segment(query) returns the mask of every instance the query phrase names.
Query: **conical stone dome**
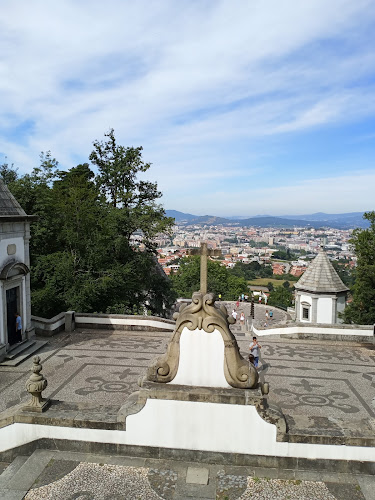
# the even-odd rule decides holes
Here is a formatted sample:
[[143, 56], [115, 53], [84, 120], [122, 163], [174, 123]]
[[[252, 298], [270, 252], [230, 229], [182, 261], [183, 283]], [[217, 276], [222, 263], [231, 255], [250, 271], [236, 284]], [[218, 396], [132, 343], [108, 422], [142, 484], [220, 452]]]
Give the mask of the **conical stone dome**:
[[303, 275], [295, 285], [295, 289], [318, 293], [335, 293], [344, 292], [349, 290], [347, 286], [342, 281], [333, 267], [323, 248], [321, 248], [316, 258], [311, 263]]
[[14, 197], [7, 187], [4, 182], [0, 178], [0, 216], [26, 216], [26, 214], [18, 202]]

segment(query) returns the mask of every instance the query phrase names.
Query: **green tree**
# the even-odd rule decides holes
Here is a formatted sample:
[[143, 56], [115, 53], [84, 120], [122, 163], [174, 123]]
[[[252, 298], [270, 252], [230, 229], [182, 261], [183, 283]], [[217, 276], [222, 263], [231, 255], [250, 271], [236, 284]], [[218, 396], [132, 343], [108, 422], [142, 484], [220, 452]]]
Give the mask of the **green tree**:
[[151, 240], [159, 233], [169, 234], [174, 223], [174, 219], [165, 215], [165, 210], [155, 202], [161, 197], [161, 192], [157, 188], [157, 184], [147, 181], [138, 179], [138, 174], [146, 172], [152, 164], [143, 162], [142, 155], [143, 147], [125, 147], [117, 144], [113, 128], [105, 135], [106, 141], [94, 141], [94, 148], [90, 155], [90, 160], [98, 169], [97, 184], [113, 209], [119, 209], [112, 211], [113, 222], [116, 224], [118, 233], [130, 243], [131, 238], [137, 230], [141, 231], [143, 237], [142, 241], [148, 250], [156, 250]]
[[[135, 313], [143, 314], [146, 309], [152, 314], [165, 315], [175, 296], [169, 280], [157, 263], [153, 238], [159, 231], [168, 232], [174, 219], [166, 218], [163, 209], [154, 202], [160, 195], [155, 184], [137, 180], [137, 173], [148, 169], [141, 166], [140, 147], [133, 162], [129, 160], [130, 150], [116, 145], [116, 161], [108, 166], [103, 162], [97, 178], [87, 162], [67, 171], [58, 170], [58, 163], [49, 152], [42, 153], [40, 164], [31, 173], [15, 179], [8, 185], [27, 213], [38, 215], [38, 221], [32, 224], [31, 252], [32, 306], [34, 314], [46, 317], [54, 316], [61, 311]], [[117, 183], [115, 190], [116, 204], [107, 189], [112, 181]], [[112, 176], [103, 177], [106, 167]], [[145, 244], [142, 252], [137, 238]], [[113, 147], [114, 134], [111, 130], [111, 143]]]
[[256, 275], [254, 271], [252, 270], [251, 265], [252, 264], [246, 264], [241, 262], [237, 262], [233, 268], [229, 269], [230, 274], [244, 279], [249, 281], [255, 279]]
[[0, 179], [2, 179], [4, 183], [8, 185], [16, 181], [18, 177], [17, 169], [15, 168], [13, 163], [10, 167], [7, 162], [7, 158], [5, 156], [5, 160], [4, 162], [0, 167]]
[[363, 324], [375, 324], [375, 211], [364, 213], [364, 218], [370, 222], [370, 227], [366, 229], [362, 229], [358, 228], [354, 230], [350, 242], [353, 246], [357, 259], [356, 280], [353, 289], [353, 299], [351, 304], [345, 308], [343, 315], [344, 321], [348, 323]]
[[[219, 262], [208, 260], [207, 265], [207, 283], [208, 291], [213, 293], [217, 296], [220, 292], [223, 300], [234, 300], [241, 294], [247, 291], [247, 284], [245, 279], [232, 274], [223, 266]], [[190, 298], [193, 292], [200, 290], [200, 256], [195, 256], [182, 259], [180, 262], [180, 267], [176, 274], [172, 276], [173, 287], [178, 297]]]
[[279, 306], [286, 308], [292, 306], [293, 296], [291, 288], [286, 288], [283, 286], [279, 286], [274, 288], [274, 290], [270, 293], [269, 298], [269, 303], [270, 305]]
[[290, 260], [295, 260], [297, 256], [293, 253], [291, 253], [289, 248], [285, 249], [279, 249], [275, 252], [273, 253], [272, 258], [274, 259], [292, 261]]
[[342, 261], [343, 262], [333, 260], [331, 262], [334, 268], [345, 285], [346, 285], [352, 290], [355, 282], [356, 276], [356, 268], [351, 268], [348, 264], [350, 263], [346, 260]]

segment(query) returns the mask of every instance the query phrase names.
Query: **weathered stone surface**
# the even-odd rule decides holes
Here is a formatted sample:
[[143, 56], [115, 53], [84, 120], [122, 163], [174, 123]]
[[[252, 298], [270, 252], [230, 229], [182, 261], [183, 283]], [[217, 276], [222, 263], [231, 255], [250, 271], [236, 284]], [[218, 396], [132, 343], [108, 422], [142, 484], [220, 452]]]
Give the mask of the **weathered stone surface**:
[[31, 367], [32, 374], [26, 383], [26, 390], [30, 393], [32, 397], [30, 401], [23, 408], [24, 411], [38, 412], [40, 413], [46, 411], [50, 404], [50, 399], [42, 399], [42, 392], [47, 386], [47, 381], [41, 373], [42, 367], [39, 356], [34, 356], [32, 368]]
[[192, 302], [188, 305], [183, 303], [179, 312], [174, 314], [176, 321], [176, 328], [168, 345], [167, 352], [148, 368], [146, 380], [161, 383], [171, 382], [176, 376], [179, 364], [180, 352], [180, 338], [184, 327], [192, 331], [197, 329], [212, 333], [216, 329], [221, 333], [224, 344], [224, 374], [226, 380], [231, 387], [246, 389], [257, 387], [259, 377], [255, 367], [241, 356], [236, 339], [230, 330], [229, 325], [233, 320], [228, 314], [224, 304], [219, 308], [215, 307], [215, 298], [213, 294], [204, 295], [199, 292], [194, 292], [192, 298]]

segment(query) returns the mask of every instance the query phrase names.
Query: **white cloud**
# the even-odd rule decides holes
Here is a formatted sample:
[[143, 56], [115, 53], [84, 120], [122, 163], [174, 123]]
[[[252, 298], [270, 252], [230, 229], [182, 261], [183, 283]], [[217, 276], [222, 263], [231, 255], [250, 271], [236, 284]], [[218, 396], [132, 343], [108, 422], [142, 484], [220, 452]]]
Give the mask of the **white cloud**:
[[[0, 72], [0, 149], [25, 172], [34, 166], [41, 150], [51, 149], [63, 167], [68, 168], [88, 157], [94, 139], [101, 138], [108, 127], [114, 127], [119, 141], [126, 145], [144, 145], [146, 159], [156, 163], [149, 175], [155, 176], [168, 197], [174, 196], [169, 190], [177, 184], [206, 187], [211, 178], [218, 190], [220, 179], [225, 183], [231, 173], [237, 177], [256, 175], [259, 167], [248, 159], [265, 152], [255, 146], [258, 140], [285, 133], [289, 134], [317, 127], [359, 120], [375, 113], [374, 89], [370, 82], [375, 70], [375, 55], [368, 30], [375, 17], [374, 0], [310, 0], [303, 2], [273, 0], [244, 2], [136, 1], [66, 1], [47, 3], [40, 0], [2, 1]], [[20, 140], [15, 129], [25, 122], [32, 124]], [[248, 142], [248, 150], [235, 151], [239, 142]]]

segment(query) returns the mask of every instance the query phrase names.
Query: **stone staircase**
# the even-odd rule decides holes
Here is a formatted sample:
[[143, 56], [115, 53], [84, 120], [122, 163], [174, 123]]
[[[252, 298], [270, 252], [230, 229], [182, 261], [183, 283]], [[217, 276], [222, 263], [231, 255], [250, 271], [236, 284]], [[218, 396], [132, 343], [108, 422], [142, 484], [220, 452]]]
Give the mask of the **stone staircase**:
[[4, 361], [0, 362], [0, 366], [8, 366], [13, 367], [17, 366], [30, 357], [48, 343], [47, 341], [33, 340], [26, 340], [12, 348], [7, 354]]

